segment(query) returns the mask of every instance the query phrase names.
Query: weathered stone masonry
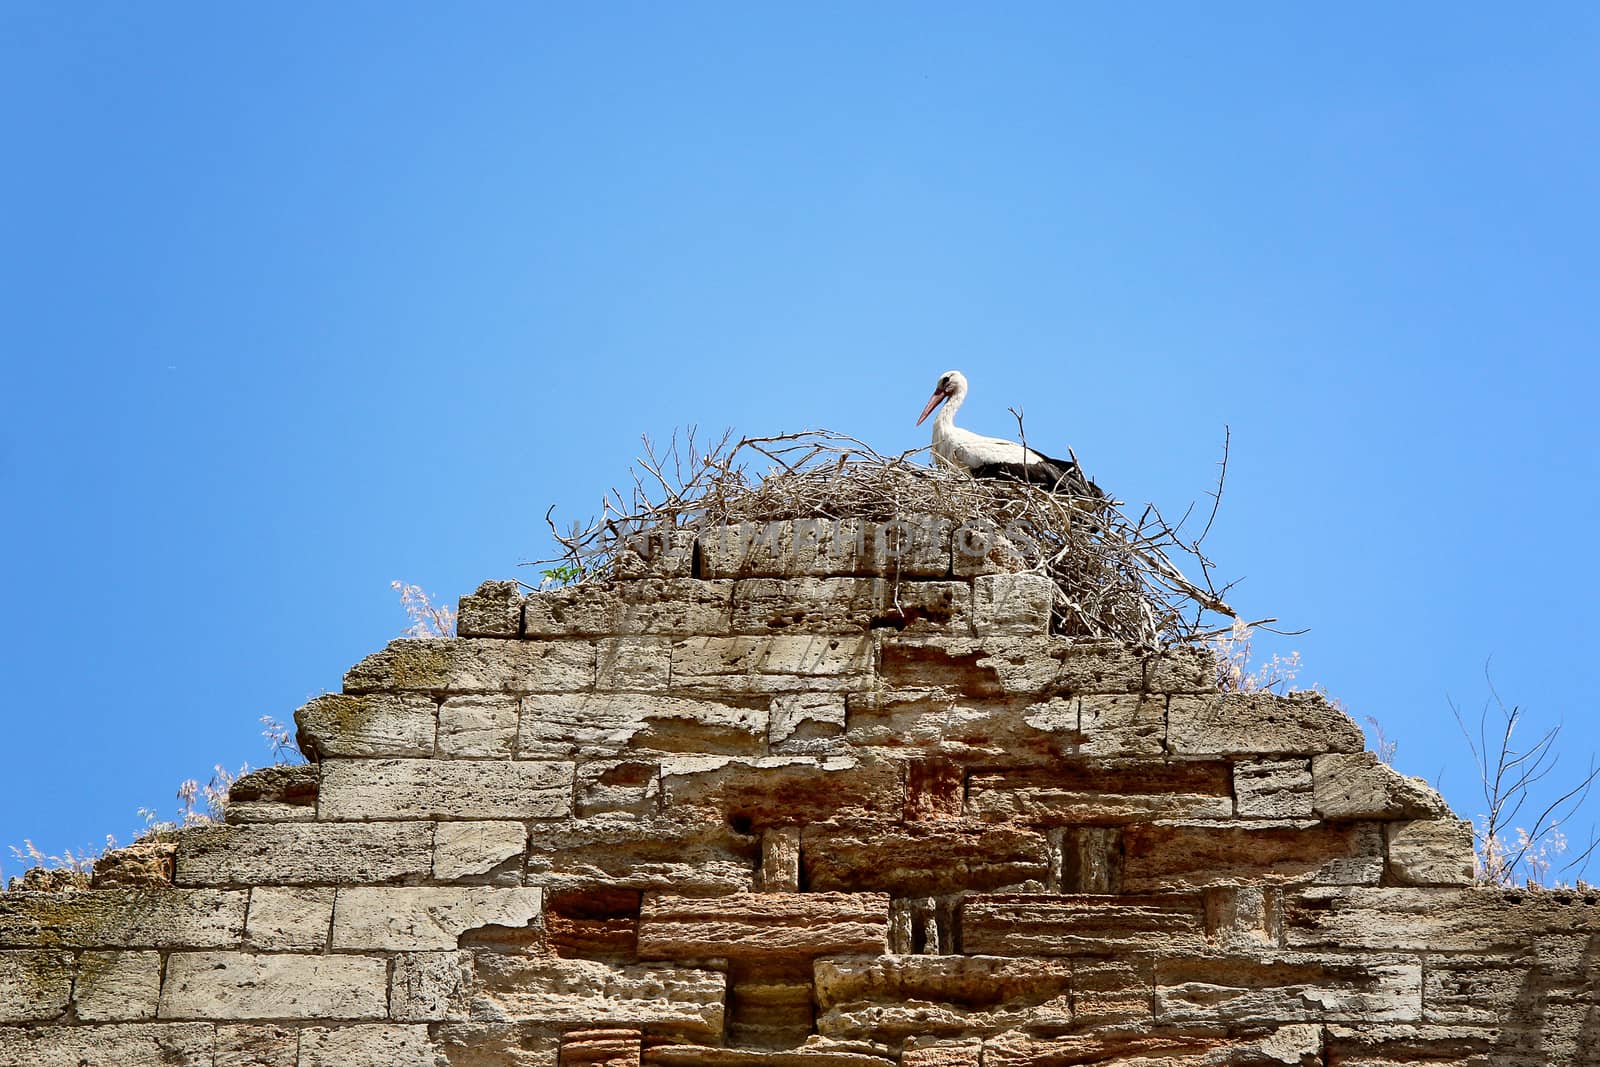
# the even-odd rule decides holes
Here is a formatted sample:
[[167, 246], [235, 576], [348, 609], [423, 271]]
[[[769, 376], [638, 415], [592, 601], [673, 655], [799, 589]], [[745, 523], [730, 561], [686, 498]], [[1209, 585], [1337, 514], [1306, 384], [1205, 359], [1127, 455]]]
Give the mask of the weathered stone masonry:
[[1514, 1065], [1600, 1063], [1595, 897], [1471, 887], [1471, 832], [1426, 785], [1374, 761], [1350, 719], [1315, 696], [1219, 695], [1209, 658], [1189, 650], [1157, 655], [1049, 636], [1049, 586], [989, 555], [952, 552], [949, 532], [892, 554], [877, 531], [846, 526], [685, 536], [627, 561], [625, 581], [522, 596], [513, 583], [489, 583], [461, 603], [461, 639], [393, 642], [296, 715], [310, 767], [268, 769], [238, 783], [226, 825], [184, 832], [171, 869], [145, 854], [106, 861], [92, 891], [0, 893], [0, 1064], [4, 1067], [581, 1067], [1052, 1067], [1071, 1064]]

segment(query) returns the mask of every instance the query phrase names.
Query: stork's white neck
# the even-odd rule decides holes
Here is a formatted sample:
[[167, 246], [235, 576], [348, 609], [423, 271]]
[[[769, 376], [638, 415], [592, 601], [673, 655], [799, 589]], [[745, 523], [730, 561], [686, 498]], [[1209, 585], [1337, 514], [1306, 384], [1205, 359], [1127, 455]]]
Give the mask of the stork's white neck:
[[953, 421], [956, 410], [960, 407], [966, 396], [966, 390], [964, 386], [958, 386], [949, 396], [948, 400], [943, 404], [937, 413], [933, 425], [933, 432], [935, 436], [947, 435], [953, 427]]

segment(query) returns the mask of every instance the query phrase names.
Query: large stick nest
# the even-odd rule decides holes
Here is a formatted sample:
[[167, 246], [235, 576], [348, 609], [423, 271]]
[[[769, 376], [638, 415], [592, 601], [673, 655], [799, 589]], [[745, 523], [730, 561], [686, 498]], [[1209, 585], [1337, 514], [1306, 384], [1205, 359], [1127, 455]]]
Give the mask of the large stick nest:
[[[704, 448], [692, 430], [659, 449], [647, 437], [629, 491], [612, 489], [603, 500], [601, 516], [587, 525], [575, 522], [566, 534], [551, 526], [560, 554], [533, 565], [548, 565], [546, 581], [569, 583], [615, 579], [625, 546], [675, 530], [701, 531], [726, 525], [797, 520], [861, 520], [873, 524], [915, 523], [927, 516], [949, 520], [959, 541], [992, 546], [987, 559], [1003, 558], [1007, 570], [1043, 573], [1054, 582], [1053, 631], [1067, 636], [1111, 638], [1142, 647], [1201, 642], [1217, 634], [1235, 614], [1213, 583], [1212, 565], [1199, 548], [1215, 514], [1215, 503], [1200, 535], [1186, 542], [1179, 533], [1187, 517], [1171, 525], [1152, 504], [1131, 520], [1116, 501], [1076, 496], [1020, 481], [977, 479], [962, 471], [917, 462], [927, 448], [885, 457], [853, 437], [826, 430], [732, 440], [731, 431]], [[1220, 501], [1221, 477], [1213, 496]]]

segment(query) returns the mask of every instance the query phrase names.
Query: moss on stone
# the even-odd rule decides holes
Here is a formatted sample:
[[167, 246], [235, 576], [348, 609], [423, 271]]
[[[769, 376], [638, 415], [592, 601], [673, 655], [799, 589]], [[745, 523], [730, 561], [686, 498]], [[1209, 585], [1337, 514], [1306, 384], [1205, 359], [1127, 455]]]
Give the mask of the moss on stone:
[[84, 891], [67, 893], [14, 893], [0, 896], [0, 945], [37, 945], [47, 947], [79, 947], [92, 943], [95, 931], [116, 929], [129, 924], [135, 913], [148, 914], [151, 906], [142, 893]]
[[370, 691], [393, 690], [441, 691], [447, 688], [451, 672], [455, 664], [458, 639], [402, 639], [391, 642], [384, 650], [367, 657], [347, 672], [344, 682], [345, 692], [357, 694]]
[[87, 951], [80, 953], [77, 961], [74, 994], [75, 999], [80, 1000], [87, 998], [115, 969], [116, 952]]
[[[159, 889], [95, 890], [61, 894], [37, 893], [0, 893], [0, 947], [131, 948], [182, 945], [214, 946], [242, 937], [245, 895], [242, 891]], [[195, 833], [226, 830], [219, 827], [185, 831]]]

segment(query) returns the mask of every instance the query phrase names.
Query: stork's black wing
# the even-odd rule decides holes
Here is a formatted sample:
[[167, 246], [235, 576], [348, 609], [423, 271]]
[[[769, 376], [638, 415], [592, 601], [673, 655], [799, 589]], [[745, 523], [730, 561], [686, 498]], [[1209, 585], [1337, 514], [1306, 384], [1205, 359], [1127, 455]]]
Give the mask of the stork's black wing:
[[977, 478], [1007, 479], [1031, 483], [1076, 496], [1105, 499], [1105, 493], [1085, 475], [1074, 461], [1043, 457], [1038, 461], [1026, 463], [1018, 462], [1002, 462], [981, 464], [971, 469], [971, 474]]

